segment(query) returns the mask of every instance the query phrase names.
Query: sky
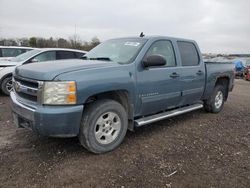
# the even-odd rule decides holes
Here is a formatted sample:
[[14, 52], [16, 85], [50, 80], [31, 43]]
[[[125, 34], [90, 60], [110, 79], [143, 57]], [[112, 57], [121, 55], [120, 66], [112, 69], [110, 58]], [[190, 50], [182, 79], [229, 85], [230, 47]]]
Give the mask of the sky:
[[66, 38], [72, 37], [76, 33], [83, 41], [87, 41], [96, 36], [102, 41], [112, 38], [132, 36], [138, 36], [142, 30], [147, 35], [159, 35], [186, 38], [193, 39], [197, 41], [203, 53], [250, 53], [250, 0], [87, 0], [0, 0], [0, 38], [44, 37], [50, 37], [57, 38], [61, 37]]

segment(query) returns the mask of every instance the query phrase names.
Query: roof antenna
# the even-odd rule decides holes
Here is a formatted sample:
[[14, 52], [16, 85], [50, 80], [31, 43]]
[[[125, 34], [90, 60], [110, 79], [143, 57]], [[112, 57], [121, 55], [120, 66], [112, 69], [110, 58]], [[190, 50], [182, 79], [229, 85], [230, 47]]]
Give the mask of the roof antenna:
[[140, 37], [144, 37], [145, 35], [142, 31], [140, 34]]

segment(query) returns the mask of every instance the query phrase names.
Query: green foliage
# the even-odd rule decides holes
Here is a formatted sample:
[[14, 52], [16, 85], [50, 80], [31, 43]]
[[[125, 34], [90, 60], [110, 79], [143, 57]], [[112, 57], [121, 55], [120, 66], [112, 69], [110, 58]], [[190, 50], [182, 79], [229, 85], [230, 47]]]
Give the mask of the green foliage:
[[32, 47], [37, 47], [37, 38], [35, 37], [31, 37], [29, 40], [29, 45]]

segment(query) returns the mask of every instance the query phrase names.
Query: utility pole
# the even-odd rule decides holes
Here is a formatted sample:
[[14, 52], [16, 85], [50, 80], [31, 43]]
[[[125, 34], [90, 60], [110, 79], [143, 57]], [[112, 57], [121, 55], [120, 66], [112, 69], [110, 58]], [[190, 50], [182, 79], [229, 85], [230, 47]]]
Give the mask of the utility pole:
[[76, 33], [76, 25], [75, 23], [75, 28], [74, 41], [75, 49], [76, 47], [76, 39], [77, 41], [76, 36], [77, 38]]

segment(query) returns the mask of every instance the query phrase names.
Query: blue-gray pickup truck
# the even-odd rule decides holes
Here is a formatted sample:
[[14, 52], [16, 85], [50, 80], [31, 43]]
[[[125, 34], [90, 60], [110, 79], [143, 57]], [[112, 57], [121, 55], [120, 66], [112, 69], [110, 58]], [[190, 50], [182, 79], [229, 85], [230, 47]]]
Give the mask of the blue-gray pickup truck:
[[203, 108], [208, 112], [217, 113], [221, 111], [230, 91], [232, 91], [234, 84], [233, 64], [221, 63], [204, 63], [196, 41], [176, 38], [157, 36], [159, 37], [140, 37], [112, 39], [102, 43], [90, 51], [80, 60], [62, 60], [54, 63], [49, 62], [23, 65], [16, 68], [13, 74], [14, 89], [11, 93], [11, 105], [15, 124], [19, 127], [29, 128], [40, 135], [55, 137], [71, 137], [78, 136], [81, 144], [92, 153], [104, 153], [114, 149], [120, 145], [126, 134], [127, 130], [134, 130], [134, 128], [198, 109]]

